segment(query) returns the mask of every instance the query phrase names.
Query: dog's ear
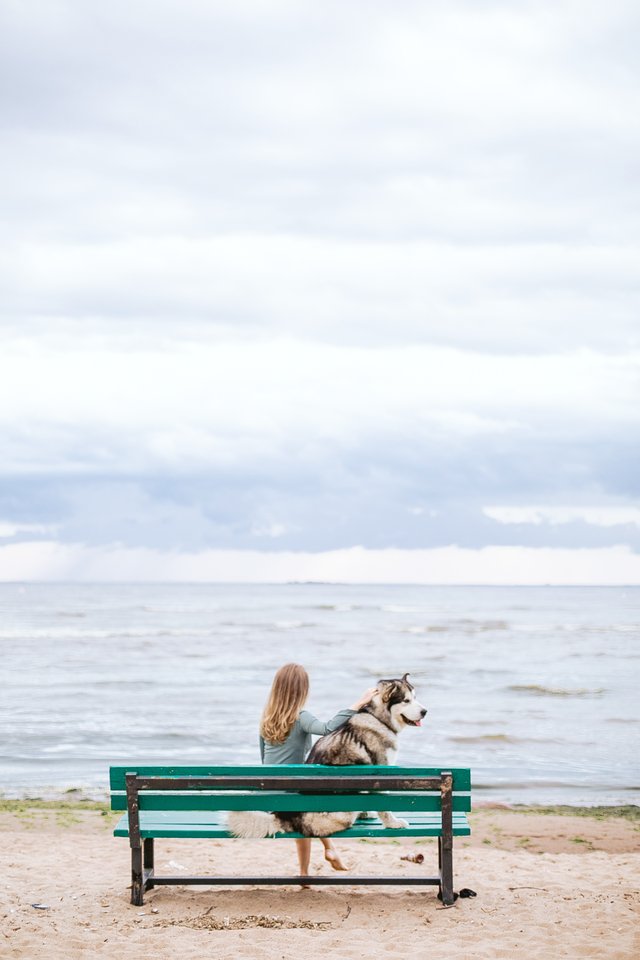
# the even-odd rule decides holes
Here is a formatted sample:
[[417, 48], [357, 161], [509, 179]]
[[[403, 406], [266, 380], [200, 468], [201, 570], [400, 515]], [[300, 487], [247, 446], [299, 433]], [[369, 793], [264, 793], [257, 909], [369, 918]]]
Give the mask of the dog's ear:
[[402, 678], [402, 682], [406, 684], [410, 685], [408, 681], [409, 674], [407, 673], [405, 673]]
[[380, 692], [383, 703], [386, 703], [390, 700], [393, 688], [392, 681], [384, 680], [379, 680], [377, 686]]
[[399, 680], [388, 680], [384, 682], [384, 687], [382, 693], [382, 701], [386, 704], [392, 705], [403, 700], [405, 693]]

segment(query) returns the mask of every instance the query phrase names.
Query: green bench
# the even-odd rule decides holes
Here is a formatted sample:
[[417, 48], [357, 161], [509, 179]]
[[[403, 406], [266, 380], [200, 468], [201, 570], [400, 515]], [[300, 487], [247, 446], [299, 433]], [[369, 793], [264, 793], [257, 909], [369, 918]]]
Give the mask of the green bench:
[[[132, 875], [131, 902], [141, 906], [145, 891], [160, 885], [204, 884], [208, 885], [359, 884], [389, 884], [438, 885], [444, 904], [453, 903], [453, 837], [470, 835], [466, 813], [471, 809], [470, 770], [416, 767], [293, 765], [267, 766], [132, 766], [110, 767], [111, 807], [117, 811], [126, 811], [115, 827], [114, 836], [129, 837]], [[225, 810], [301, 811], [374, 810], [390, 811], [408, 822], [408, 828], [386, 829], [378, 819], [358, 819], [351, 828], [334, 834], [338, 839], [396, 837], [437, 837], [439, 868], [436, 876], [425, 876], [418, 873], [393, 877], [340, 875], [298, 876], [157, 876], [154, 871], [154, 840], [164, 838], [234, 838], [227, 828]], [[278, 833], [274, 839], [291, 839], [301, 836], [295, 833]], [[383, 792], [379, 799], [370, 794]]]

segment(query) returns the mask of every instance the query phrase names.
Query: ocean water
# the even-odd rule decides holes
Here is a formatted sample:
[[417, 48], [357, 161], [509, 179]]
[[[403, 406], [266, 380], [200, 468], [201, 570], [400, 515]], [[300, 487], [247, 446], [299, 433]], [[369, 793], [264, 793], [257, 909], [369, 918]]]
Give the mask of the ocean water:
[[292, 659], [305, 664], [311, 676], [310, 709], [323, 719], [346, 706], [377, 679], [409, 673], [429, 713], [422, 727], [402, 734], [398, 762], [471, 766], [476, 799], [540, 803], [640, 803], [639, 735], [640, 731], [640, 588], [531, 588], [293, 585], [222, 585], [0, 584], [0, 790], [7, 795], [50, 795], [76, 787], [98, 797], [106, 792], [109, 763], [257, 763], [257, 726], [275, 668]]

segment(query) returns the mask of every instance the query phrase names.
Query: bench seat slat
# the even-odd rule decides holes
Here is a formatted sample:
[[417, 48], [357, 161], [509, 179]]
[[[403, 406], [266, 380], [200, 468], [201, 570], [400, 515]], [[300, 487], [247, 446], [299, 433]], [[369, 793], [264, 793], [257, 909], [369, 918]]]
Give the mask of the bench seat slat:
[[[141, 822], [148, 825], [169, 824], [183, 824], [190, 825], [225, 824], [227, 819], [226, 813], [222, 811], [184, 811], [168, 810], [166, 811], [147, 811], [140, 814]], [[441, 812], [432, 813], [407, 811], [400, 811], [398, 815], [417, 824], [422, 823], [441, 822]], [[382, 821], [375, 815], [358, 821], [360, 823], [380, 826]], [[453, 818], [462, 822], [467, 820], [465, 813], [454, 813]], [[124, 814], [119, 821], [119, 825], [126, 824], [128, 815]]]
[[[233, 836], [227, 830], [225, 816], [207, 813], [171, 811], [161, 812], [141, 812], [141, 837], [174, 838], [229, 838]], [[419, 814], [403, 811], [398, 814], [409, 822], [409, 827], [401, 829], [386, 829], [379, 820], [358, 821], [349, 829], [333, 835], [343, 838], [390, 837], [412, 837], [439, 836], [441, 832], [441, 815], [437, 813], [429, 814]], [[464, 813], [454, 813], [453, 818], [453, 834], [457, 836], [466, 836], [470, 834], [470, 827]], [[128, 837], [128, 819], [126, 814], [119, 819], [114, 831], [114, 835]], [[274, 839], [293, 839], [299, 837], [298, 833], [278, 833]]]

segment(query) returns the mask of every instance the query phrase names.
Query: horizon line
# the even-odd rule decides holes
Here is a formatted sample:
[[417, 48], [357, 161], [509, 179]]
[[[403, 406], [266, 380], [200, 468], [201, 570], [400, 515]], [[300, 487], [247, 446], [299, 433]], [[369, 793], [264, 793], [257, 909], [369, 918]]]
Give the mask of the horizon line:
[[154, 585], [197, 586], [272, 586], [276, 587], [309, 586], [362, 587], [413, 587], [460, 588], [547, 589], [551, 588], [574, 589], [631, 589], [640, 589], [640, 584], [623, 582], [614, 584], [572, 583], [477, 583], [470, 582], [452, 583], [423, 582], [335, 581], [315, 580], [261, 581], [189, 580], [114, 580], [31, 579], [27, 580], [0, 580], [0, 585], [55, 585], [96, 586], [150, 586]]

